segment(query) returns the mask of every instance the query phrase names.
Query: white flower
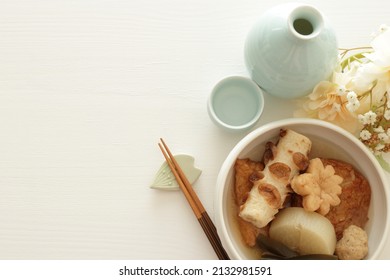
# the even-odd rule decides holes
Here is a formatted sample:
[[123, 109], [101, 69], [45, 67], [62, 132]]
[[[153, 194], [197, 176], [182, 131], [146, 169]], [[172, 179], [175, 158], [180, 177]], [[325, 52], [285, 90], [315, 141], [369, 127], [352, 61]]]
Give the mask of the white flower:
[[385, 142], [389, 140], [389, 137], [386, 133], [382, 132], [384, 133], [380, 133], [379, 132], [378, 137], [381, 141], [385, 141]]
[[390, 91], [390, 29], [384, 29], [384, 31], [379, 34], [372, 40], [371, 45], [373, 49], [373, 52], [364, 55], [369, 59], [369, 62], [361, 64], [354, 79], [354, 84], [359, 91], [360, 92], [364, 92], [370, 90], [372, 87], [372, 100], [374, 105], [378, 105], [386, 93]]
[[347, 94], [348, 105], [347, 103], [346, 107], [350, 112], [354, 112], [360, 107], [360, 103], [358, 99], [357, 94], [353, 91], [349, 91]]
[[376, 121], [377, 116], [378, 115], [370, 110], [362, 116], [359, 115], [359, 120], [360, 120], [362, 124], [367, 125], [374, 125]]
[[383, 133], [384, 131], [383, 127], [381, 126], [379, 126], [373, 129], [375, 131], [373, 132], [379, 133]]
[[355, 133], [358, 129], [359, 125], [356, 115], [351, 113], [346, 107], [347, 102], [346, 95], [339, 96], [337, 93], [338, 84], [328, 81], [322, 81], [316, 85], [312, 92], [304, 99], [304, 103], [302, 105], [302, 109], [294, 112], [294, 117], [306, 117], [315, 118], [331, 122], [351, 132]]
[[339, 85], [336, 90], [336, 93], [341, 96], [342, 95], [344, 95], [346, 91], [346, 89], [344, 85]]
[[347, 94], [347, 100], [350, 102], [354, 102], [354, 101], [358, 100], [357, 95], [354, 91], [349, 91]]
[[372, 134], [367, 130], [362, 130], [360, 133], [360, 138], [363, 140], [369, 140], [371, 138]]
[[367, 120], [367, 124], [369, 124], [374, 125], [376, 121], [377, 115], [377, 114], [373, 112], [371, 110], [365, 114], [366, 120]]
[[358, 101], [351, 103], [347, 102], [349, 103], [346, 105], [346, 107], [350, 112], [355, 112], [360, 106], [360, 102]]

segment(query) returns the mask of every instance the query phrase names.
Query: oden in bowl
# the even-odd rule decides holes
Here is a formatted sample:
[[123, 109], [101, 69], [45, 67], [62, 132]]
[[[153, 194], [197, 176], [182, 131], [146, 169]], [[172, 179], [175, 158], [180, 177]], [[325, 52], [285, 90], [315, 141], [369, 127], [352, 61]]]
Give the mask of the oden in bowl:
[[278, 121], [262, 126], [245, 137], [235, 146], [226, 159], [221, 168], [217, 181], [216, 200], [215, 199], [216, 226], [222, 242], [231, 259], [252, 259], [259, 258], [259, 252], [245, 245], [237, 226], [237, 209], [233, 197], [235, 175], [234, 168], [235, 161], [239, 158], [249, 158], [253, 160], [261, 160], [265, 149], [265, 144], [269, 141], [277, 141], [280, 129], [290, 129], [304, 135], [310, 139], [312, 143], [310, 157], [331, 158], [344, 161], [354, 166], [368, 181], [371, 187], [371, 201], [368, 215], [369, 219], [365, 227], [368, 237], [368, 244], [369, 250], [366, 259], [377, 259], [382, 250], [388, 234], [389, 209], [387, 204], [388, 194], [384, 173], [375, 158], [361, 142], [349, 133], [338, 127], [323, 121], [308, 119], [292, 119]]

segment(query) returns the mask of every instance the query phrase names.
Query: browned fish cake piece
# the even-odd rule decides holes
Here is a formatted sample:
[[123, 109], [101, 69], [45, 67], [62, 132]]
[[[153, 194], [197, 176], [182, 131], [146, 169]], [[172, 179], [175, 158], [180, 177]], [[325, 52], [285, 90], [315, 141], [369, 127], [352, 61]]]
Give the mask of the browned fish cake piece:
[[[333, 206], [325, 217], [326, 217], [330, 220], [334, 227], [336, 232], [337, 240], [341, 239], [344, 229], [351, 225], [355, 225], [364, 228], [368, 220], [368, 213], [371, 197], [371, 189], [369, 183], [365, 177], [350, 164], [339, 160], [329, 159], [321, 159], [324, 165], [332, 165], [336, 172], [334, 173], [344, 178], [341, 184], [342, 190], [340, 197], [341, 203], [337, 206]], [[292, 202], [292, 206], [301, 206], [301, 197], [294, 195]]]
[[[261, 172], [264, 168], [264, 164], [260, 162], [255, 161], [248, 159], [237, 159], [234, 166], [235, 170], [235, 177], [234, 196], [235, 202], [238, 207], [244, 203], [247, 198], [249, 192], [253, 186], [253, 182], [257, 180], [262, 176]], [[253, 247], [256, 243], [256, 238], [260, 232], [264, 233], [265, 229], [260, 229], [256, 227], [252, 224], [240, 218], [237, 213], [237, 218], [240, 232], [242, 236], [244, 242], [249, 246]]]

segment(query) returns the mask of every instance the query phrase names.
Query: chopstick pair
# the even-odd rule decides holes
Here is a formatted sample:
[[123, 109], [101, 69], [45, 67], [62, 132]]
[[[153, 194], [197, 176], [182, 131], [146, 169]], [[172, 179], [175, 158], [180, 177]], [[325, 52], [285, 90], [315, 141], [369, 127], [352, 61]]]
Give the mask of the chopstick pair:
[[228, 255], [224, 249], [217, 233], [216, 228], [202, 204], [182, 170], [167, 146], [164, 141], [160, 138], [161, 143], [158, 144], [172, 172], [173, 173], [180, 188], [184, 194], [194, 213], [205, 233], [215, 252], [220, 260], [228, 260], [230, 259]]

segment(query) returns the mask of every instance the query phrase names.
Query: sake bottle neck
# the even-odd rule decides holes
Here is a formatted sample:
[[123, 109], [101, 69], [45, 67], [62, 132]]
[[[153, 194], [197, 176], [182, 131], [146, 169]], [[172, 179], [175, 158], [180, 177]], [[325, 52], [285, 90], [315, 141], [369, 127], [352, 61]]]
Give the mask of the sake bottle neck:
[[303, 40], [310, 40], [318, 36], [321, 32], [323, 28], [324, 22], [323, 17], [319, 11], [315, 8], [311, 6], [305, 6], [300, 6], [292, 10], [288, 17], [287, 23], [289, 31], [291, 35], [298, 39]]

